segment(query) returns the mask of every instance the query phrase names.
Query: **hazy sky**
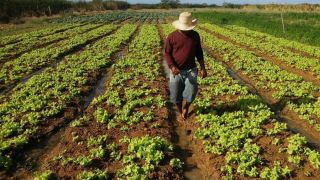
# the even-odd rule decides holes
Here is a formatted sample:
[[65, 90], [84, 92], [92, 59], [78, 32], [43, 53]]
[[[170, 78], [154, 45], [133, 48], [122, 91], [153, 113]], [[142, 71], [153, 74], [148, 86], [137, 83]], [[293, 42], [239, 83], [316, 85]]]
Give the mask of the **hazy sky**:
[[[273, 3], [319, 3], [320, 5], [320, 0], [180, 0], [181, 3], [201, 3], [216, 4], [220, 5], [224, 2], [242, 4], [254, 4]], [[159, 0], [126, 0], [130, 3], [158, 3], [161, 1]]]

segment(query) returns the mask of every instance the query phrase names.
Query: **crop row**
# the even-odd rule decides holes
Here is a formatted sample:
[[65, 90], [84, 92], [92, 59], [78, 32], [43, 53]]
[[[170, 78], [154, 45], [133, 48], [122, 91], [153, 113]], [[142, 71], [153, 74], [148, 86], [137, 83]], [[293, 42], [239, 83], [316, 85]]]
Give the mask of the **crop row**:
[[238, 26], [231, 25], [226, 27], [230, 29], [230, 30], [247, 35], [253, 37], [261, 39], [264, 39], [267, 43], [267, 41], [271, 43], [275, 44], [284, 48], [294, 49], [299, 50], [299, 51], [308, 53], [310, 55], [320, 58], [320, 48], [318, 47], [305, 44], [294, 41], [289, 40], [282, 38], [278, 38], [273, 36], [269, 34], [251, 30], [247, 28]]
[[[275, 116], [267, 106], [255, 95], [250, 94], [245, 87], [239, 87], [236, 81], [232, 80], [223, 66], [217, 63], [209, 57], [207, 57], [209, 78], [199, 81], [201, 92], [198, 98], [194, 104], [197, 117], [197, 121], [200, 125], [195, 133], [195, 137], [203, 140], [204, 148], [207, 153], [212, 153], [216, 156], [224, 156], [224, 163], [217, 167], [226, 177], [239, 176], [259, 177], [263, 179], [282, 179], [292, 177], [298, 178], [309, 176], [318, 177], [320, 166], [320, 153], [307, 146], [306, 138], [298, 134], [294, 134], [287, 130], [287, 125], [274, 119]], [[313, 168], [309, 169], [310, 164]]]
[[[65, 120], [72, 118], [75, 114], [77, 110], [71, 107], [80, 107], [82, 102], [76, 99], [81, 99], [81, 96], [89, 92], [99, 73], [101, 68], [108, 66], [110, 63], [110, 58], [111, 54], [117, 51], [122, 43], [129, 39], [130, 35], [134, 32], [136, 25], [127, 24], [118, 29], [114, 34], [105, 37], [93, 44], [87, 45], [80, 53], [66, 56], [62, 62], [55, 67], [48, 68], [39, 74], [32, 77], [26, 83], [18, 85], [9, 96], [1, 97], [0, 112], [0, 168], [6, 168], [10, 167], [12, 155], [23, 145], [27, 144], [31, 139], [37, 135], [41, 135], [50, 129], [51, 124], [60, 119]], [[104, 33], [100, 33], [101, 36], [113, 26], [107, 25], [98, 30]], [[61, 116], [65, 116], [63, 119]]]
[[[248, 177], [259, 177], [263, 179], [282, 179], [291, 177], [318, 176], [320, 165], [320, 153], [307, 146], [306, 139], [302, 136], [288, 131], [285, 123], [278, 122], [274, 119], [275, 115], [271, 111], [263, 102], [260, 98], [250, 93], [246, 87], [240, 85], [230, 77], [226, 69], [214, 59], [205, 54], [205, 60], [208, 73], [208, 77], [204, 79], [199, 79], [200, 91], [194, 103], [194, 110], [196, 114], [196, 120], [199, 124], [195, 132], [194, 136], [203, 142], [205, 153], [213, 153], [213, 159], [216, 169], [220, 169], [224, 179], [228, 179]], [[163, 27], [165, 34], [172, 31], [172, 27], [164, 24]], [[308, 169], [310, 163], [313, 168], [312, 170]], [[202, 34], [202, 39], [208, 38]], [[219, 160], [222, 156], [224, 161]]]
[[[130, 44], [124, 57], [118, 60], [109, 70], [111, 75], [105, 84], [106, 89], [104, 93], [94, 99], [84, 115], [71, 123], [71, 130], [67, 132], [66, 136], [73, 137], [61, 143], [65, 148], [54, 158], [49, 161], [52, 168], [46, 171], [59, 178], [70, 178], [85, 179], [89, 177], [97, 177], [103, 173], [110, 178], [125, 179], [162, 179], [159, 172], [163, 172], [162, 178], [172, 178], [178, 173], [174, 173], [173, 168], [181, 168], [181, 161], [172, 157], [173, 146], [165, 139], [169, 135], [168, 130], [162, 127], [166, 122], [167, 115], [164, 96], [166, 92], [161, 86], [164, 80], [160, 73], [161, 72], [159, 63], [160, 51], [160, 38], [155, 25], [142, 25], [139, 33]], [[67, 176], [61, 173], [62, 168], [65, 173], [65, 171], [74, 170]], [[93, 166], [98, 163], [99, 167]], [[169, 158], [170, 161], [164, 161]]]
[[78, 25], [70, 24], [61, 24], [54, 26], [56, 28], [54, 28], [51, 26], [47, 28], [42, 29], [26, 33], [23, 33], [15, 35], [6, 36], [1, 38], [0, 46], [4, 46], [10, 44], [25, 40], [41, 37], [53, 34], [64, 31]]
[[11, 61], [6, 62], [1, 68], [0, 77], [0, 89], [12, 84], [21, 79], [25, 76], [45, 66], [50, 65], [56, 62], [62, 56], [86, 44], [92, 40], [109, 33], [117, 27], [116, 25], [108, 24], [90, 31], [85, 33], [73, 34], [73, 37], [59, 42], [24, 54], [18, 58]]
[[[276, 104], [282, 103], [289, 104], [292, 109], [296, 112], [301, 112], [299, 118], [307, 121], [314, 130], [320, 132], [320, 122], [316, 119], [319, 119], [319, 108], [314, 104], [309, 106], [308, 108], [314, 108], [307, 111], [299, 111], [296, 106], [303, 108], [300, 103], [308, 103], [317, 101], [318, 91], [319, 93], [319, 87], [315, 86], [310, 82], [304, 81], [302, 77], [283, 70], [269, 62], [255, 55], [251, 52], [247, 51], [236, 45], [218, 38], [213, 35], [202, 30], [198, 30], [201, 34], [205, 45], [222, 60], [231, 66], [248, 79], [245, 79], [256, 87], [269, 99]], [[305, 118], [309, 116], [309, 119]]]
[[150, 12], [113, 12], [115, 13], [95, 14], [97, 15], [87, 16], [70, 16], [53, 20], [50, 22], [59, 23], [84, 23], [88, 22], [93, 23], [103, 23], [118, 20], [124, 20], [129, 18], [133, 18], [143, 20], [150, 19], [155, 20], [159, 20], [164, 19], [169, 16], [176, 15], [176, 13], [172, 13]]
[[[0, 48], [0, 62], [4, 62], [4, 61], [13, 59], [16, 56], [20, 54], [37, 48], [46, 45], [71, 37], [75, 35], [80, 34], [95, 28], [98, 26], [90, 24], [88, 25], [81, 26], [75, 27], [69, 28], [69, 29], [62, 32], [57, 33], [41, 37], [28, 38], [28, 39], [20, 41], [16, 43], [4, 46], [5, 47]], [[55, 31], [54, 28], [53, 31]]]
[[267, 41], [263, 38], [252, 37], [241, 33], [235, 32], [219, 26], [206, 23], [208, 24], [201, 25], [201, 27], [204, 27], [211, 31], [212, 31], [227, 37], [239, 43], [244, 44], [259, 51], [261, 51], [269, 56], [277, 58], [277, 60], [284, 62], [289, 66], [305, 71], [311, 71], [319, 80], [320, 76], [320, 66], [319, 59], [309, 57], [305, 57], [299, 54], [295, 53], [288, 49], [274, 42]]

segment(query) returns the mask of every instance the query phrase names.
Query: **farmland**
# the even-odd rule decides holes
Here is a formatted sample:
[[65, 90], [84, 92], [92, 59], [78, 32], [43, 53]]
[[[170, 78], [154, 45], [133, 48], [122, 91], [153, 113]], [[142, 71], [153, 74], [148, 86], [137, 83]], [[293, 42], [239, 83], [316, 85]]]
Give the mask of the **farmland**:
[[223, 24], [202, 20], [196, 28], [201, 37], [208, 77], [198, 79], [200, 89], [189, 118], [182, 124], [176, 121], [178, 116], [169, 100], [168, 67], [164, 64], [163, 49], [165, 38], [174, 30], [170, 22], [177, 17], [178, 13], [146, 12], [118, 12], [89, 16], [73, 16], [48, 20], [52, 26], [0, 37], [0, 179], [161, 179], [317, 179], [320, 174], [320, 47], [277, 36], [236, 24]]

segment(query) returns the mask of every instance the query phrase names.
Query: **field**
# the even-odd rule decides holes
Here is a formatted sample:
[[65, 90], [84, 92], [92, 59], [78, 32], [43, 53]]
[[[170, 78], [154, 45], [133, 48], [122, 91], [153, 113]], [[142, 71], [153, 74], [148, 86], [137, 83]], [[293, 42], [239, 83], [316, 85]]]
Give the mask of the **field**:
[[282, 21], [280, 11], [277, 12], [269, 11], [256, 10], [252, 12], [248, 12], [243, 10], [237, 12], [219, 11], [214, 13], [208, 12], [199, 12], [195, 13], [195, 17], [199, 19], [203, 22], [213, 23], [220, 25], [236, 25], [246, 27], [256, 31], [264, 32], [272, 35], [278, 37], [284, 38], [295, 41], [316, 46], [320, 46], [320, 38], [318, 35], [320, 32], [320, 15], [319, 13], [303, 12], [305, 13], [287, 12], [283, 12], [284, 28], [285, 32], [283, 32]]
[[[0, 179], [199, 179], [318, 179], [320, 174], [320, 47], [311, 41], [300, 40], [294, 32], [288, 32], [289, 36], [277, 36], [265, 29], [257, 31], [262, 25], [255, 27], [239, 23], [239, 21], [224, 23], [211, 21], [211, 17], [222, 17], [221, 13], [194, 13], [201, 20], [196, 30], [200, 34], [204, 51], [208, 77], [198, 80], [200, 88], [188, 120], [182, 124], [177, 122], [178, 116], [173, 105], [169, 101], [168, 68], [165, 64], [162, 51], [165, 38], [174, 30], [170, 22], [177, 17], [178, 13], [146, 12], [119, 12], [90, 16], [73, 16], [48, 20], [44, 26], [37, 26], [23, 30], [14, 29], [15, 33], [6, 34], [11, 29], [5, 29], [1, 31], [0, 53]], [[319, 26], [310, 19], [305, 22], [315, 27]]]

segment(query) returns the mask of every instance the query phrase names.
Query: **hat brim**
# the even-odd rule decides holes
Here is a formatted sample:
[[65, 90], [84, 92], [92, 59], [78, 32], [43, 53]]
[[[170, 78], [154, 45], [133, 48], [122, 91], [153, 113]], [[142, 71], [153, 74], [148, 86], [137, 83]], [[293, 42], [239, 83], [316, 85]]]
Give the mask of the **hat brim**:
[[192, 30], [196, 27], [197, 23], [197, 19], [193, 19], [195, 20], [192, 20], [192, 22], [191, 26], [181, 23], [179, 20], [174, 21], [172, 24], [175, 28], [179, 30], [186, 31]]

